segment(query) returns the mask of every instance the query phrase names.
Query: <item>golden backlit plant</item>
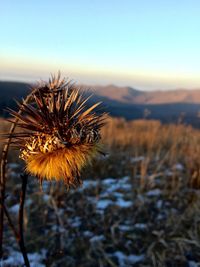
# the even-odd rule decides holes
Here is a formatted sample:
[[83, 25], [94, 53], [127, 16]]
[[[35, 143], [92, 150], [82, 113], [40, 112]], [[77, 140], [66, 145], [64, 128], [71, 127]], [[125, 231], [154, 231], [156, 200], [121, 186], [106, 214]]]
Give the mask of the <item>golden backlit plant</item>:
[[[98, 153], [102, 153], [100, 142], [100, 129], [105, 123], [105, 113], [100, 113], [100, 102], [93, 104], [89, 104], [90, 95], [82, 90], [70, 81], [60, 78], [60, 72], [57, 77], [53, 76], [46, 82], [41, 82], [32, 87], [31, 91], [22, 103], [17, 102], [19, 108], [18, 112], [8, 108], [13, 120], [9, 119], [12, 123], [8, 134], [1, 134], [1, 138], [6, 139], [6, 141], [2, 151], [0, 177], [0, 260], [3, 256], [3, 247], [4, 215], [5, 215], [17, 241], [24, 259], [25, 266], [30, 267], [24, 240], [23, 227], [23, 223], [24, 205], [28, 179], [28, 175], [30, 174], [38, 177], [41, 184], [44, 179], [51, 180], [64, 181], [67, 187], [80, 185], [81, 181], [80, 177], [81, 171]], [[11, 218], [5, 203], [6, 191], [6, 167], [9, 148], [11, 143], [20, 149], [20, 157], [25, 163], [25, 173], [21, 175], [22, 183], [18, 216], [18, 227], [16, 227]]]
[[83, 92], [75, 85], [71, 82], [60, 78], [60, 74], [58, 77], [53, 77], [47, 82], [40, 82], [33, 88], [32, 101], [29, 103], [18, 103], [19, 107], [23, 112], [20, 114], [13, 110], [9, 109], [10, 114], [18, 120], [17, 127], [21, 130], [11, 135], [12, 141], [20, 150], [20, 158], [24, 160], [26, 165], [26, 171], [31, 174], [37, 176], [41, 182], [45, 179], [50, 180], [63, 180], [68, 187], [72, 185], [77, 187], [81, 182], [80, 177], [80, 173], [83, 167], [89, 163], [95, 157], [97, 153], [101, 153], [100, 138], [100, 129], [105, 123], [105, 113], [99, 113], [100, 102], [88, 106], [88, 101], [91, 96]]

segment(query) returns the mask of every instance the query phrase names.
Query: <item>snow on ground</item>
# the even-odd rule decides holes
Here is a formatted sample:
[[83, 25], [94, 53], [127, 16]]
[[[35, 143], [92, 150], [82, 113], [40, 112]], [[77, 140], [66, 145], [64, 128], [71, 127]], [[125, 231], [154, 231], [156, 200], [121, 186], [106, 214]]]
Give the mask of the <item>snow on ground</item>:
[[114, 204], [114, 202], [108, 199], [100, 199], [97, 203], [96, 208], [102, 210], [106, 209], [107, 207]]
[[194, 261], [190, 261], [188, 262], [189, 266], [190, 267], [199, 267], [200, 265], [200, 264]]
[[121, 198], [118, 198], [116, 202], [116, 205], [122, 208], [127, 208], [132, 206], [132, 201], [127, 201]]
[[[23, 258], [21, 253], [14, 251], [11, 250], [8, 258], [1, 261], [0, 262], [1, 266], [6, 267], [10, 267], [10, 266], [14, 267], [23, 266], [24, 262]], [[46, 250], [43, 249], [40, 254], [38, 253], [28, 253], [28, 257], [30, 262], [30, 266], [33, 267], [45, 267], [45, 265], [41, 262], [45, 259], [46, 255]]]
[[135, 223], [133, 227], [137, 229], [144, 230], [148, 229], [147, 228], [147, 225], [143, 223], [136, 223], [136, 225]]
[[122, 267], [133, 266], [133, 264], [143, 261], [145, 257], [144, 257], [143, 253], [142, 255], [138, 255], [130, 254], [132, 255], [127, 255], [120, 251], [117, 251], [113, 253], [113, 257], [114, 256], [116, 257], [118, 261], [119, 267]]
[[183, 171], [184, 170], [184, 166], [180, 163], [178, 163], [174, 165], [173, 168], [174, 170], [179, 171]]
[[130, 160], [131, 163], [137, 163], [145, 160], [145, 157], [144, 156], [141, 156], [137, 157], [132, 157]]
[[89, 195], [88, 198], [89, 201], [96, 205], [97, 212], [101, 212], [100, 213], [104, 212], [104, 210], [110, 206], [117, 206], [121, 208], [128, 208], [132, 206], [132, 201], [124, 199], [125, 195], [125, 191], [128, 194], [132, 188], [130, 182], [130, 177], [126, 176], [120, 179], [109, 178], [98, 181], [88, 180], [84, 181], [82, 186], [79, 190], [79, 191], [90, 190], [96, 187], [97, 183], [102, 189], [98, 197], [93, 197]]
[[16, 204], [11, 207], [9, 209], [11, 212], [17, 214], [19, 210], [19, 204]]
[[92, 243], [96, 242], [100, 242], [105, 240], [105, 237], [102, 235], [98, 235], [100, 236], [93, 236], [92, 239], [91, 237], [89, 241]]
[[162, 193], [160, 189], [154, 189], [149, 191], [145, 194], [149, 197], [154, 197], [158, 196]]
[[[76, 193], [84, 193], [85, 199], [94, 209], [99, 216], [105, 216], [110, 207], [123, 212], [129, 211], [125, 209], [131, 209], [136, 202], [140, 203], [140, 205], [145, 205], [146, 200], [158, 199], [155, 203], [155, 208], [161, 211], [157, 215], [157, 220], [161, 220], [166, 217], [162, 210], [164, 204], [167, 208], [167, 203], [158, 197], [162, 197], [162, 191], [157, 188], [152, 188], [143, 193], [138, 193], [134, 200], [132, 200], [133, 190], [130, 177], [126, 176], [121, 178], [117, 179], [111, 177], [100, 180], [87, 180], [83, 181], [83, 185], [78, 189], [70, 191], [70, 194]], [[82, 229], [80, 233], [83, 237], [87, 238], [89, 242], [92, 246], [99, 243], [107, 242], [106, 237], [107, 238], [103, 231], [98, 231], [84, 227], [84, 219], [80, 216], [76, 216], [74, 213], [74, 216], [68, 218], [67, 222], [70, 229]], [[132, 266], [137, 263], [145, 260], [145, 254], [136, 255], [135, 251], [130, 251], [126, 253], [119, 248], [118, 248], [108, 255], [113, 258], [118, 262], [118, 266], [121, 267]], [[116, 227], [120, 233], [120, 235], [127, 234], [134, 231], [145, 232], [151, 228], [147, 222], [141, 221], [134, 223], [127, 219], [123, 221], [119, 221]], [[1, 266], [23, 266], [23, 259], [20, 253], [18, 252], [11, 251], [9, 257], [1, 262]], [[45, 251], [38, 253], [29, 253], [28, 256], [30, 261], [31, 267], [41, 267], [46, 266], [42, 263], [45, 259]], [[42, 197], [44, 202], [50, 202], [49, 188], [49, 184], [44, 181], [43, 186], [43, 193]], [[54, 225], [51, 229], [51, 231], [58, 231], [64, 234], [67, 229], [66, 227]], [[73, 206], [69, 207], [59, 209], [59, 215], [63, 216], [65, 212], [73, 212]], [[173, 175], [173, 171], [183, 171], [183, 165], [177, 164], [173, 168], [173, 170], [169, 170]], [[13, 213], [17, 213], [19, 209], [19, 204], [16, 204], [8, 209]], [[144, 160], [144, 157], [130, 159], [132, 163]], [[195, 262], [190, 261], [188, 266], [193, 267], [199, 266]], [[26, 201], [26, 208], [32, 204], [32, 200]]]
[[85, 190], [89, 188], [96, 187], [98, 183], [98, 181], [94, 180], [85, 180], [80, 188], [78, 189], [80, 192]]

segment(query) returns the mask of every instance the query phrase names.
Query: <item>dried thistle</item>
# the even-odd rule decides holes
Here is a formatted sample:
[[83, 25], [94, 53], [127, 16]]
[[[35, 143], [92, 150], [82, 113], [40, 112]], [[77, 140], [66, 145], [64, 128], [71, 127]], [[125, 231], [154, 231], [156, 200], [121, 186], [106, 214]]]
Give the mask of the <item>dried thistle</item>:
[[99, 143], [100, 137], [100, 129], [104, 124], [105, 114], [99, 114], [97, 108], [102, 102], [94, 104], [88, 108], [86, 105], [90, 97], [85, 97], [83, 92], [73, 84], [64, 79], [60, 79], [60, 75], [53, 77], [47, 82], [42, 82], [33, 87], [32, 101], [28, 104], [22, 103], [17, 103], [23, 112], [19, 115], [15, 110], [8, 109], [12, 116], [18, 119], [17, 127], [22, 130], [11, 135], [13, 142], [20, 150], [20, 158], [24, 160], [26, 164], [26, 171], [31, 174], [37, 176], [41, 182], [45, 179], [50, 180], [63, 180], [67, 186], [78, 186], [81, 182], [80, 177], [80, 173], [83, 167], [91, 161], [97, 153], [101, 153], [101, 148]]

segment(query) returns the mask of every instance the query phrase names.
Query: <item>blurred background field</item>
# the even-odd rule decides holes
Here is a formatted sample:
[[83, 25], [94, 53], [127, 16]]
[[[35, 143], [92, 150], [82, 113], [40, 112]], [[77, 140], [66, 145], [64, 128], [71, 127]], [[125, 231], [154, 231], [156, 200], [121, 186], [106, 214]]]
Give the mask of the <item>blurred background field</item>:
[[[106, 155], [96, 159], [91, 166], [84, 170], [82, 187], [67, 191], [63, 184], [57, 184], [44, 182], [42, 188], [35, 177], [29, 177], [25, 211], [25, 237], [30, 260], [32, 266], [81, 266], [85, 267], [102, 266], [118, 266], [122, 267], [131, 266], [167, 266], [199, 267], [200, 255], [200, 176], [200, 134], [199, 130], [182, 124], [163, 124], [159, 121], [142, 119], [133, 121], [127, 121], [122, 118], [113, 118], [109, 117], [107, 125], [102, 129], [102, 141]], [[17, 151], [11, 150], [7, 167], [7, 194], [6, 202], [13, 218], [15, 218], [18, 208], [20, 184], [20, 174], [23, 167], [22, 163], [17, 157]], [[21, 266], [22, 260], [9, 228], [7, 228], [5, 241], [6, 247], [4, 266]], [[6, 130], [8, 124], [1, 119], [1, 132]]]

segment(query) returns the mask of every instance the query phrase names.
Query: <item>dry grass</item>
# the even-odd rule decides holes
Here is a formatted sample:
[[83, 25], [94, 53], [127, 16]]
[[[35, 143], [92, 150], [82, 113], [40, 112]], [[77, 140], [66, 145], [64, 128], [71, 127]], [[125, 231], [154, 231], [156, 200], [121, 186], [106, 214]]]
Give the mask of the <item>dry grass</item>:
[[[142, 176], [145, 176], [147, 172], [153, 177], [158, 175], [158, 173], [171, 167], [178, 163], [183, 165], [187, 174], [187, 181], [197, 187], [200, 180], [200, 163], [199, 159], [200, 151], [200, 131], [195, 129], [190, 126], [178, 125], [170, 124], [172, 125], [163, 125], [158, 121], [153, 121], [139, 120], [127, 122], [123, 119], [116, 119], [110, 118], [109, 127], [104, 127], [102, 131], [103, 140], [109, 149], [110, 154], [113, 156], [118, 157], [121, 162], [122, 156], [126, 159], [125, 169], [129, 168], [129, 175], [131, 171], [127, 163], [130, 159], [131, 167], [135, 168], [131, 161], [131, 157], [144, 157], [144, 160], [139, 161], [139, 164], [136, 164], [139, 171]], [[115, 167], [119, 166], [117, 163]]]
[[[140, 267], [155, 266], [161, 267], [184, 266], [199, 266], [200, 258], [200, 195], [199, 191], [200, 179], [200, 163], [199, 159], [200, 151], [200, 131], [184, 125], [163, 125], [157, 121], [147, 121], [143, 120], [127, 122], [122, 119], [110, 119], [108, 125], [102, 129], [102, 140], [108, 152], [107, 157], [100, 157], [94, 161], [93, 168], [84, 171], [85, 181], [82, 188], [67, 193], [63, 186], [58, 184], [53, 186], [46, 182], [43, 186], [43, 191], [39, 190], [39, 186], [34, 179], [30, 178], [28, 191], [26, 211], [26, 235], [29, 252], [41, 252], [42, 249], [46, 249], [46, 255], [43, 260], [44, 266], [68, 266], [72, 267], [115, 266], [125, 267], [132, 266]], [[9, 196], [6, 203], [11, 207], [17, 202], [19, 190], [19, 167], [10, 165], [7, 171]], [[7, 236], [8, 252], [11, 247], [16, 249], [8, 231]], [[14, 211], [11, 216], [15, 217]]]

